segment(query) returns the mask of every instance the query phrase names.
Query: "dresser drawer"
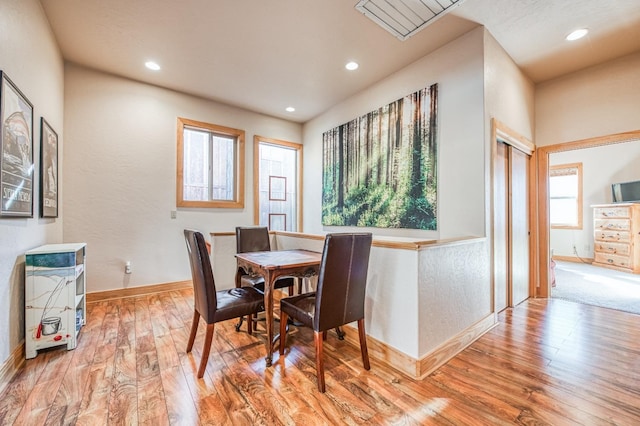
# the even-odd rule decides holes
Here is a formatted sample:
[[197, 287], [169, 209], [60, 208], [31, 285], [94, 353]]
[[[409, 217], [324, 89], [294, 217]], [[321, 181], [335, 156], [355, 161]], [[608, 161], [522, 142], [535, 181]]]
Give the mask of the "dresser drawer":
[[629, 218], [631, 213], [631, 212], [629, 207], [602, 207], [600, 208], [594, 208], [594, 218]]
[[602, 241], [603, 242], [617, 242], [630, 243], [630, 232], [620, 231], [598, 230], [595, 233], [595, 238], [596, 242]]
[[604, 264], [626, 268], [631, 268], [630, 260], [630, 256], [624, 256], [611, 254], [601, 253], [595, 252], [595, 262]]
[[594, 226], [595, 230], [617, 230], [630, 231], [630, 220], [626, 219], [596, 219], [594, 222]]
[[606, 254], [615, 254], [624, 256], [628, 256], [630, 253], [630, 248], [629, 244], [618, 243], [610, 242], [600, 242], [596, 241], [594, 245], [595, 252], [600, 252]]

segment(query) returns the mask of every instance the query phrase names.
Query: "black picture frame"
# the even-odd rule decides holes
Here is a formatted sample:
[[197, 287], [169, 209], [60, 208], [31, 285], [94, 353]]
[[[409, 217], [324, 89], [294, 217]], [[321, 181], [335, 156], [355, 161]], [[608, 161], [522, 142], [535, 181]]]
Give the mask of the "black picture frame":
[[0, 217], [18, 217], [29, 218], [33, 217], [33, 172], [34, 168], [33, 159], [33, 105], [4, 72], [0, 70]]
[[58, 218], [58, 193], [59, 189], [58, 170], [58, 135], [44, 118], [45, 117], [41, 117], [40, 153], [40, 218]]

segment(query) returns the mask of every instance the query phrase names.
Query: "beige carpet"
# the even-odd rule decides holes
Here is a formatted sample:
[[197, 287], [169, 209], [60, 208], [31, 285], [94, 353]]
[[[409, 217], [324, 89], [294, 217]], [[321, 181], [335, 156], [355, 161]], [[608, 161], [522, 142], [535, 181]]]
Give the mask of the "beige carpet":
[[640, 315], [640, 275], [626, 273], [599, 267], [588, 264], [556, 261], [555, 273], [556, 279], [556, 286], [552, 288], [552, 297], [557, 298], [634, 313]]

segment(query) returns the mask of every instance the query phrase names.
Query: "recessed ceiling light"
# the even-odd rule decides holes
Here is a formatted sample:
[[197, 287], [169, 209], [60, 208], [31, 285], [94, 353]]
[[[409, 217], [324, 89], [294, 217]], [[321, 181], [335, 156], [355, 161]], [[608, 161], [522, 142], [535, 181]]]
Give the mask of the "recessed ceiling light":
[[345, 67], [348, 70], [356, 70], [359, 66], [359, 64], [355, 62], [351, 61], [346, 64]]
[[160, 70], [160, 66], [155, 62], [151, 61], [147, 61], [145, 64], [145, 65], [148, 69], [156, 71]]
[[286, 111], [289, 112], [294, 112], [295, 110], [295, 108], [290, 106], [288, 107], [286, 107]]
[[571, 41], [577, 40], [583, 37], [588, 33], [588, 29], [577, 29], [566, 36], [566, 40]]

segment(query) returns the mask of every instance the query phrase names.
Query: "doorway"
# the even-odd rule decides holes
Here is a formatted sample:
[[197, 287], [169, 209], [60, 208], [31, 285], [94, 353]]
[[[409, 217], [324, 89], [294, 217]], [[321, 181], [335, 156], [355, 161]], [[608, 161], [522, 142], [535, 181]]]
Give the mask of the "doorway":
[[[596, 207], [612, 203], [612, 184], [640, 180], [640, 172], [637, 166], [640, 159], [640, 144], [638, 140], [631, 140], [605, 145], [598, 144], [603, 138], [597, 138], [577, 149], [549, 153], [549, 207], [550, 211], [549, 244], [554, 264], [555, 285], [551, 284], [550, 297], [636, 313], [640, 313], [640, 275], [616, 266], [602, 267], [610, 258], [630, 260], [630, 252], [625, 233], [598, 231], [603, 224], [609, 225], [608, 218], [603, 222]], [[554, 197], [554, 180], [559, 171], [567, 171], [579, 164], [577, 194], [578, 208], [562, 209], [565, 213], [570, 212], [579, 218], [565, 218], [566, 224], [558, 224], [559, 215], [554, 213], [554, 207], [560, 207]], [[599, 235], [598, 240], [594, 241], [595, 234]], [[637, 261], [633, 267], [637, 273]], [[608, 243], [609, 234], [613, 240]], [[599, 262], [591, 264], [598, 257]]]
[[[535, 256], [539, 266], [538, 284], [536, 288], [536, 297], [552, 297], [551, 276], [551, 259], [550, 252], [552, 247], [557, 251], [556, 247], [561, 245], [554, 241], [552, 246], [552, 238], [549, 220], [549, 172], [551, 165], [551, 155], [557, 153], [564, 153], [598, 147], [611, 147], [628, 142], [640, 142], [640, 130], [558, 144], [541, 147], [537, 149], [537, 215], [538, 243]], [[581, 251], [587, 251], [588, 243], [576, 238], [575, 243], [571, 243], [571, 254], [575, 244], [579, 253], [584, 257], [591, 257], [587, 254], [582, 255]], [[585, 196], [585, 211], [589, 213], [591, 204], [597, 204], [607, 200], [603, 198], [599, 201], [590, 200]], [[593, 229], [592, 218], [591, 214], [585, 214], [584, 219], [586, 230]], [[637, 164], [638, 159], [629, 158], [625, 155], [616, 157], [616, 161], [633, 161]], [[586, 180], [589, 172], [585, 169], [584, 174]], [[619, 174], [615, 179], [625, 179]], [[555, 252], [554, 256], [563, 254], [560, 252]], [[605, 161], [601, 158], [601, 165]], [[610, 159], [608, 154], [605, 159]], [[591, 243], [591, 251], [594, 245]], [[597, 176], [601, 177], [598, 171]]]

